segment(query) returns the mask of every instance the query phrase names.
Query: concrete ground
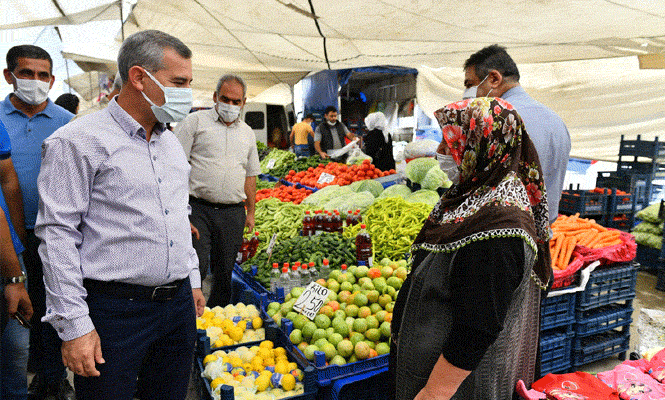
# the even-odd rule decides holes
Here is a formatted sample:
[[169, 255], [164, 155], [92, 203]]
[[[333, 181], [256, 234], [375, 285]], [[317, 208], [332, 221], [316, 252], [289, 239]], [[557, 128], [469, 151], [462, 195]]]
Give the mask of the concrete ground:
[[[636, 296], [633, 305], [634, 311], [632, 316], [633, 322], [630, 327], [630, 331], [631, 335], [629, 352], [635, 350], [639, 342], [639, 338], [637, 332], [637, 322], [641, 308], [656, 309], [665, 311], [665, 292], [659, 291], [655, 289], [656, 281], [656, 276], [646, 272], [640, 271], [638, 275], [636, 289]], [[593, 374], [613, 369], [614, 367], [622, 362], [616, 355], [612, 357], [579, 367], [578, 370], [588, 372]], [[199, 400], [198, 388], [193, 379], [189, 386], [187, 400]], [[206, 297], [209, 295], [210, 287], [210, 277], [203, 281], [203, 290]], [[68, 371], [68, 377], [73, 385], [73, 374]], [[32, 379], [33, 374], [29, 374], [29, 380]]]

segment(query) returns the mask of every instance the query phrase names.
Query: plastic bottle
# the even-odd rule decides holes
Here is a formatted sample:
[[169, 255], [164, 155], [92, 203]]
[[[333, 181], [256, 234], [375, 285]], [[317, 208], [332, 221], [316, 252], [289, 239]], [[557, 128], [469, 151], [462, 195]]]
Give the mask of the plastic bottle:
[[298, 287], [301, 285], [301, 277], [300, 273], [296, 264], [294, 264], [293, 266], [292, 264], [292, 269], [290, 274], [291, 284], [291, 289]]
[[301, 286], [306, 287], [312, 281], [311, 276], [308, 270], [308, 266], [307, 263], [303, 263], [301, 267], [300, 275], [301, 281]]
[[345, 277], [341, 279], [347, 280], [346, 279], [345, 274], [347, 274], [347, 266], [346, 264], [342, 264], [340, 268], [341, 268], [341, 272], [340, 277]]
[[273, 263], [272, 265], [272, 269], [270, 275], [270, 288], [271, 292], [275, 292], [279, 283], [279, 280], [281, 275], [279, 269], [278, 263]]
[[303, 220], [303, 236], [312, 236], [313, 234], [313, 220], [310, 211], [306, 211]]
[[331, 223], [332, 228], [331, 230], [332, 232], [341, 233], [342, 229], [341, 220], [338, 210], [335, 210], [332, 216], [332, 225]]
[[248, 258], [246, 258], [248, 250], [249, 240], [247, 239], [243, 236], [243, 241], [239, 250], [237, 254], [236, 261], [237, 264], [240, 264], [244, 262]]
[[315, 267], [315, 263], [313, 262], [309, 262], [309, 268], [308, 268], [311, 281], [316, 281], [320, 278], [318, 270]]
[[322, 264], [322, 266], [319, 274], [319, 278], [322, 278], [327, 280], [330, 274], [331, 270], [328, 259], [323, 259]]
[[355, 211], [356, 221], [356, 223], [362, 223], [362, 214], [361, 216], [360, 211], [359, 209]]
[[332, 219], [330, 211], [325, 211], [324, 224], [324, 229], [322, 229], [326, 232], [332, 232]]
[[256, 253], [257, 252], [260, 241], [259, 240], [259, 232], [255, 231], [253, 236], [252, 237], [249, 241], [248, 245], [247, 258], [245, 259], [249, 259], [253, 257]]
[[276, 289], [281, 287], [284, 291], [284, 295], [290, 292], [290, 288], [289, 287], [290, 283], [289, 281], [290, 279], [288, 269], [288, 263], [285, 263], [277, 283]]
[[287, 278], [288, 278], [285, 286], [284, 287], [284, 294], [285, 296], [289, 294], [292, 288], [293, 288], [291, 278], [292, 277], [291, 272], [290, 264], [288, 263], [284, 263], [282, 268], [286, 268], [287, 274]]
[[315, 210], [314, 225], [314, 233], [315, 235], [321, 233], [323, 230], [323, 217], [322, 212], [321, 210], [317, 210], [316, 212]]
[[356, 257], [358, 262], [363, 261], [367, 263], [366, 265], [370, 267], [372, 266], [372, 242], [370, 236], [366, 230], [366, 225], [361, 223], [361, 228], [355, 240], [356, 248]]
[[350, 227], [350, 226], [354, 225], [354, 216], [352, 211], [350, 210], [349, 210], [346, 217], [345, 224], [346, 227]]

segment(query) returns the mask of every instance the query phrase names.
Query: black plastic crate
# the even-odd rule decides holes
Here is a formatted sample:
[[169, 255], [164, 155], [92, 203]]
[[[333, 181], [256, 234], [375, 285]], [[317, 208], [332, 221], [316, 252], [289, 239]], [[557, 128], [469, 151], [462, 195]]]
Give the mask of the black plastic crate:
[[577, 337], [581, 337], [588, 336], [608, 331], [613, 329], [631, 325], [633, 309], [630, 305], [611, 304], [591, 310], [578, 312], [575, 327], [575, 332]]
[[559, 205], [559, 211], [561, 214], [572, 215], [578, 213], [582, 216], [593, 215], [605, 215], [607, 208], [607, 194], [593, 193], [586, 190], [567, 190], [562, 193]]
[[658, 270], [656, 289], [660, 291], [665, 291], [665, 268], [661, 265], [659, 269]]
[[635, 261], [639, 264], [640, 270], [649, 271], [653, 271], [657, 273], [663, 264], [663, 257], [662, 250], [645, 246], [637, 243], [637, 248]]
[[601, 187], [616, 188], [631, 193], [637, 209], [648, 206], [651, 198], [652, 186], [650, 175], [644, 174], [602, 171], [597, 174], [596, 187]]
[[665, 164], [656, 162], [621, 161], [617, 161], [617, 171], [626, 174], [640, 174], [649, 175], [653, 181], [653, 179], [665, 177]]
[[632, 264], [625, 263], [605, 269], [595, 270], [591, 274], [585, 290], [577, 294], [577, 304], [576, 308], [579, 312], [622, 301], [631, 301], [635, 296], [635, 289], [637, 277], [637, 268]]
[[[389, 391], [388, 387], [389, 383], [388, 367], [384, 367], [376, 370], [363, 373], [334, 381], [330, 390], [330, 399], [335, 400], [354, 400], [358, 399], [369, 400], [389, 400]], [[328, 396], [318, 396], [326, 399]]]
[[606, 214], [602, 225], [609, 228], [612, 228], [626, 232], [630, 231], [633, 227], [634, 223], [634, 214], [632, 213], [625, 214]]
[[569, 325], [575, 321], [576, 293], [571, 293], [551, 296], [557, 292], [553, 290], [541, 303], [541, 331], [543, 331], [562, 326]]
[[654, 159], [665, 158], [665, 142], [660, 142], [656, 136], [653, 141], [645, 140], [641, 140], [641, 135], [637, 135], [636, 140], [626, 140], [622, 134], [621, 137], [619, 152], [619, 156], [625, 156], [644, 157]]
[[612, 356], [618, 354], [620, 360], [624, 360], [626, 352], [629, 348], [630, 338], [630, 334], [628, 328], [624, 331], [611, 331], [581, 338], [575, 338], [573, 342], [572, 361], [573, 366], [576, 367], [607, 358]]
[[632, 213], [634, 209], [633, 197], [631, 193], [623, 194], [616, 194], [616, 188], [610, 188], [611, 191], [608, 197], [608, 207], [607, 212], [613, 214]]
[[540, 339], [541, 367], [541, 375], [554, 372], [560, 372], [568, 370], [571, 365], [571, 351], [574, 332], [570, 326], [566, 329], [564, 328], [541, 333]]

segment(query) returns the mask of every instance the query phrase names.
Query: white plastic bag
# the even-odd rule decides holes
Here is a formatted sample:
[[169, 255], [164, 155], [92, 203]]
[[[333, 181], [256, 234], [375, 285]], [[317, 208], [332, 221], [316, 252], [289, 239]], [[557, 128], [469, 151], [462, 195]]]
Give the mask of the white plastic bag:
[[356, 138], [348, 144], [341, 148], [327, 151], [328, 156], [333, 159], [341, 157], [348, 153], [354, 148], [358, 148], [358, 142], [359, 140], [360, 139]]
[[369, 156], [362, 151], [359, 147], [355, 147], [350, 151], [346, 161], [346, 164], [351, 165], [356, 164], [360, 164], [365, 159], [369, 159], [370, 163], [374, 160]]
[[428, 139], [424, 139], [411, 142], [406, 145], [404, 151], [404, 157], [407, 159], [411, 159], [421, 157], [434, 157], [438, 148], [439, 143], [433, 140]]
[[639, 342], [637, 346], [637, 352], [642, 355], [652, 349], [657, 348], [663, 348], [665, 345], [665, 311], [653, 309], [648, 309], [642, 308], [639, 315], [637, 327]]

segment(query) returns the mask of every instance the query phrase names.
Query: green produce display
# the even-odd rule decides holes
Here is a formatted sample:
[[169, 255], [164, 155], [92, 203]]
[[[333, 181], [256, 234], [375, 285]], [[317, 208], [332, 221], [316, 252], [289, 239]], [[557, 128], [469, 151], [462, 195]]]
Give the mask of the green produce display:
[[422, 158], [417, 158], [407, 163], [406, 168], [406, 176], [413, 182], [420, 184], [423, 180], [430, 169], [435, 167], [439, 168], [438, 162], [436, 159], [428, 157], [420, 157]]
[[316, 168], [320, 164], [326, 165], [331, 162], [330, 159], [323, 159], [318, 155], [314, 155], [306, 158], [301, 158], [297, 159], [291, 163], [276, 167], [271, 170], [271, 175], [280, 178], [286, 176], [291, 169], [297, 172], [304, 171], [311, 167], [312, 168]]
[[273, 181], [273, 182], [265, 180], [259, 179], [257, 179], [256, 185], [256, 189], [257, 191], [263, 189], [270, 189], [274, 188], [277, 183]]
[[[267, 198], [256, 203], [255, 220], [256, 221], [255, 228], [259, 233], [259, 244], [257, 253], [267, 247], [274, 233], [278, 233], [277, 240], [282, 241], [299, 235], [302, 228], [302, 218], [304, 214], [304, 207], [290, 202], [283, 202], [275, 198]], [[248, 239], [251, 235], [251, 231], [245, 235]]]
[[404, 198], [406, 201], [412, 203], [421, 203], [428, 204], [433, 207], [437, 204], [441, 196], [436, 191], [432, 190], [425, 189], [421, 189]]
[[[367, 225], [367, 230], [371, 237], [375, 260], [386, 258], [393, 259], [400, 259], [410, 252], [410, 247], [421, 228], [424, 221], [432, 210], [433, 206], [421, 203], [410, 203], [401, 198], [393, 197], [389, 198], [379, 198], [363, 215], [363, 223]], [[344, 229], [344, 237], [351, 239], [355, 238], [360, 229], [360, 223]]]
[[315, 236], [296, 236], [289, 239], [277, 242], [273, 249], [271, 258], [266, 252], [259, 252], [251, 259], [245, 262], [242, 266], [245, 272], [249, 272], [253, 264], [259, 268], [255, 279], [268, 288], [270, 287], [270, 272], [273, 262], [279, 263], [280, 267], [285, 263], [304, 262], [314, 262], [318, 270], [322, 267], [322, 259], [328, 259], [332, 269], [339, 269], [342, 264], [350, 265], [356, 263], [354, 240], [343, 238], [341, 234], [324, 232]]
[[295, 154], [288, 151], [277, 149], [272, 149], [260, 163], [260, 168], [262, 173], [271, 175], [275, 176], [272, 171], [273, 169], [291, 165], [295, 161], [296, 157]]
[[378, 196], [379, 198], [396, 197], [406, 198], [408, 196], [412, 193], [409, 187], [403, 184], [396, 184], [388, 187]]
[[259, 161], [262, 161], [265, 157], [266, 155], [270, 153], [271, 149], [265, 144], [262, 142], [258, 141], [256, 142], [259, 159]]
[[293, 306], [295, 300], [304, 292], [302, 287], [295, 288], [287, 295], [283, 304], [273, 302], [268, 305], [266, 312], [279, 326], [283, 317], [291, 319], [294, 328], [290, 335], [291, 342], [299, 348], [307, 359], [314, 361], [315, 351], [323, 351], [329, 365], [343, 365], [390, 353], [389, 341], [395, 300], [408, 272], [406, 260], [394, 261], [385, 259], [372, 268], [361, 266], [350, 266], [345, 274], [341, 271], [333, 271], [328, 280], [316, 281], [330, 290], [327, 303], [320, 309], [313, 321], [294, 311]]

